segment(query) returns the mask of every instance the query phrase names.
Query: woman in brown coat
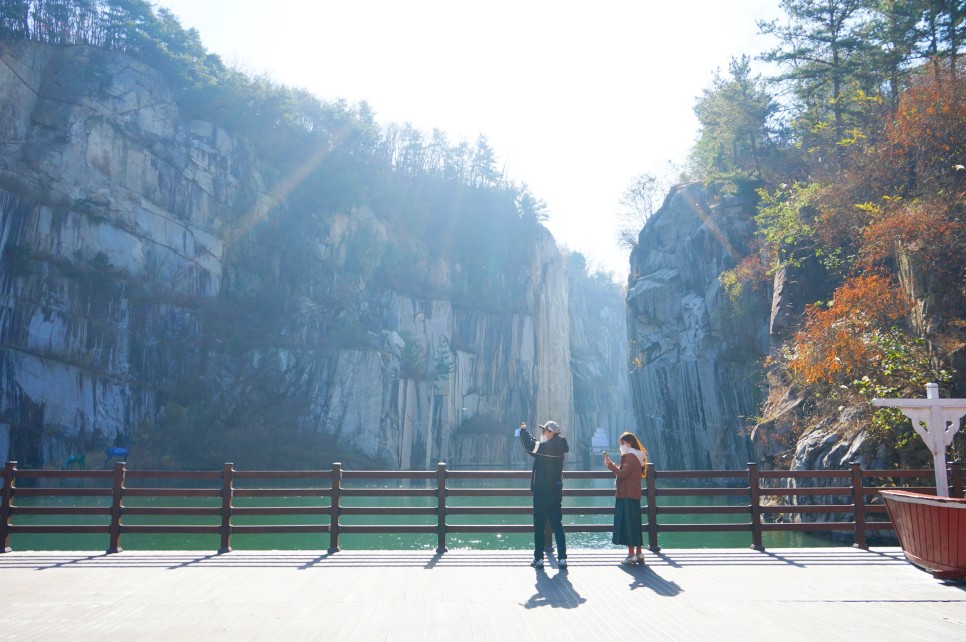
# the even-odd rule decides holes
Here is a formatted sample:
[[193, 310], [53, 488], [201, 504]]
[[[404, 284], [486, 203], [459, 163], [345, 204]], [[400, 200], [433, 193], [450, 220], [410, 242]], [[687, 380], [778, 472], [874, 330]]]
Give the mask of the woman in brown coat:
[[647, 453], [634, 433], [624, 432], [619, 439], [621, 454], [620, 465], [615, 464], [605, 452], [604, 463], [616, 476], [616, 495], [612, 543], [628, 546], [628, 557], [621, 563], [628, 564], [644, 563], [644, 557], [642, 553], [643, 537], [641, 507], [641, 498], [642, 494], [641, 479], [646, 475]]

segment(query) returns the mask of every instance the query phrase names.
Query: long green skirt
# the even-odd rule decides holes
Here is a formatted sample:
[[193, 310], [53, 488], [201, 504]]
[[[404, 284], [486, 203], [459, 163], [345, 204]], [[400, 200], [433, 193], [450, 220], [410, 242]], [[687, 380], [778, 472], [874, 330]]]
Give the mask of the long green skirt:
[[617, 498], [615, 503], [613, 536], [612, 541], [616, 545], [633, 546], [637, 547], [643, 545], [641, 504], [640, 500], [625, 498]]

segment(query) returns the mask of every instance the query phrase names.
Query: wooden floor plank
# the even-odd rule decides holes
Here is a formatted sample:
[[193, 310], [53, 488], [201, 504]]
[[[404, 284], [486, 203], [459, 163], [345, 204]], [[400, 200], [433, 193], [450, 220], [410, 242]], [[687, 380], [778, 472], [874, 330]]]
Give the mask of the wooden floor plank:
[[943, 583], [907, 563], [899, 549], [826, 548], [764, 551], [703, 549], [669, 550], [647, 555], [646, 566], [624, 567], [614, 550], [572, 550], [568, 570], [560, 570], [553, 559], [542, 572], [529, 568], [526, 551], [451, 551], [440, 557], [421, 551], [345, 551], [332, 555], [308, 551], [232, 552], [222, 556], [189, 552], [58, 553], [18, 552], [0, 554], [0, 586], [4, 586], [4, 608], [0, 610], [0, 638], [96, 640], [120, 638], [251, 639], [428, 640], [477, 642], [501, 640], [610, 640], [623, 637], [628, 618], [645, 626], [640, 638], [668, 640], [775, 638], [783, 639], [966, 639], [966, 586]]

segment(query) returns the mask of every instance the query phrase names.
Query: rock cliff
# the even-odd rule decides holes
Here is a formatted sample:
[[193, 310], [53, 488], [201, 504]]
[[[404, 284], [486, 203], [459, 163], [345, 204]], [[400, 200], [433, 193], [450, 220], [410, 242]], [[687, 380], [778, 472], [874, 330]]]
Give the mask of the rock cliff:
[[745, 430], [747, 419], [755, 416], [763, 396], [761, 364], [769, 349], [768, 323], [770, 302], [766, 293], [749, 292], [741, 301], [730, 301], [718, 279], [721, 272], [734, 266], [746, 254], [754, 229], [754, 204], [750, 199], [722, 196], [714, 187], [693, 184], [673, 189], [660, 209], [646, 222], [631, 258], [627, 297], [627, 316], [631, 389], [638, 430], [656, 465], [663, 469], [742, 469], [753, 456]]
[[[126, 55], [91, 47], [0, 41], [0, 337], [0, 453], [27, 466], [59, 465], [69, 453], [101, 453], [107, 445], [131, 446], [131, 461], [167, 466], [204, 466], [236, 457], [236, 463], [284, 466], [290, 461], [328, 466], [332, 459], [402, 468], [426, 468], [440, 459], [461, 466], [514, 466], [525, 463], [511, 434], [519, 420], [561, 422], [576, 454], [586, 449], [595, 426], [624, 426], [628, 404], [616, 355], [624, 353], [623, 323], [616, 309], [589, 309], [570, 297], [567, 266], [546, 229], [533, 229], [520, 260], [483, 274], [469, 261], [429, 251], [364, 199], [340, 208], [288, 203], [272, 168], [264, 166], [243, 136], [210, 123], [185, 119], [161, 75]], [[418, 293], [400, 277], [403, 260], [429, 275], [433, 287]], [[583, 394], [592, 379], [601, 394]]]
[[584, 467], [595, 469], [600, 466], [601, 454], [599, 450], [592, 452], [588, 449], [595, 434], [615, 451], [618, 437], [623, 431], [634, 431], [635, 424], [627, 365], [626, 312], [623, 290], [610, 283], [603, 283], [600, 278], [587, 278], [582, 264], [573, 265], [580, 257], [571, 254], [569, 275], [571, 334], [570, 349], [574, 391], [575, 431], [579, 437], [574, 459]]

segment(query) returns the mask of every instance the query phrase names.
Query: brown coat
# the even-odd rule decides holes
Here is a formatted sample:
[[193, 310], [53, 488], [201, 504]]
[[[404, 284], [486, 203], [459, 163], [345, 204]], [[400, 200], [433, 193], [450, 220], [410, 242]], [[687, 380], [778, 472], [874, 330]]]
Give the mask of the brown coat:
[[631, 453], [621, 455], [620, 467], [612, 461], [608, 461], [607, 466], [610, 470], [616, 474], [616, 498], [626, 498], [640, 500], [642, 496], [642, 488], [641, 484], [642, 474], [642, 465], [637, 456]]

